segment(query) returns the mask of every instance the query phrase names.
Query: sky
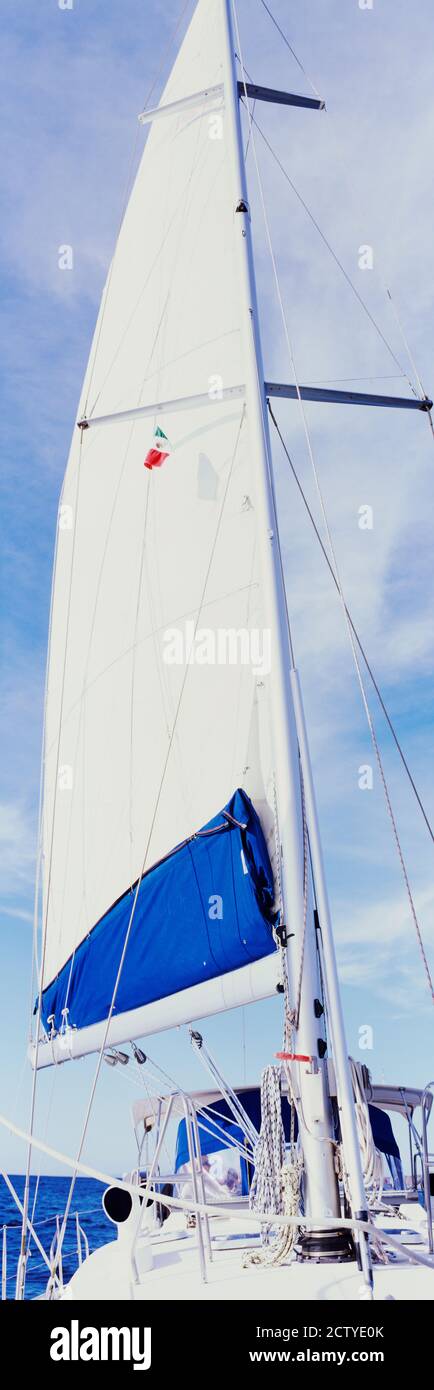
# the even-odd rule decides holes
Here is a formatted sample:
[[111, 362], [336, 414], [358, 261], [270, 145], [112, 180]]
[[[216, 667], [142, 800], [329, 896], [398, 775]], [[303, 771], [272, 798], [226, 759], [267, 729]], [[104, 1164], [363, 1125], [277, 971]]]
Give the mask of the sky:
[[[57, 504], [82, 380], [101, 293], [129, 184], [146, 137], [136, 120], [150, 93], [157, 100], [175, 52], [170, 36], [183, 6], [179, 0], [75, 0], [68, 6], [49, 0], [3, 0], [1, 50], [4, 211], [0, 228], [3, 315], [2, 354], [2, 784], [0, 810], [1, 1051], [0, 1111], [27, 1125], [30, 1076], [25, 1054], [29, 1017], [33, 897], [45, 658]], [[377, 0], [370, 7], [352, 0], [273, 0], [272, 11], [327, 105], [326, 113], [257, 107], [260, 125], [391, 347], [381, 339], [258, 134], [257, 148], [277, 266], [300, 381], [354, 383], [354, 389], [407, 393], [415, 375], [387, 291], [388, 286], [425, 390], [433, 394], [434, 196], [430, 171], [434, 138], [432, 72], [434, 19], [430, 0]], [[339, 603], [277, 441], [275, 470], [290, 615], [309, 726], [350, 1053], [368, 1064], [376, 1081], [424, 1085], [432, 1075], [432, 1009]], [[310, 405], [306, 413], [347, 603], [370, 657], [429, 817], [434, 823], [433, 612], [434, 439], [423, 414]], [[434, 848], [374, 699], [369, 692], [405, 859], [432, 970], [434, 966]], [[255, 1079], [280, 1046], [280, 1022], [275, 1000], [207, 1023], [204, 1034], [233, 1082]], [[129, 1106], [141, 1091], [131, 1068], [105, 1069], [101, 1078], [85, 1153], [87, 1160], [112, 1171], [124, 1171], [135, 1161]], [[74, 1152], [95, 1061], [89, 1059], [40, 1076], [36, 1133], [69, 1154]], [[310, 93], [309, 85], [258, 0], [238, 0], [245, 65], [256, 82]], [[251, 150], [248, 161], [266, 375], [277, 380], [293, 379], [274, 289]], [[149, 1051], [156, 1062], [188, 1085], [204, 1084], [184, 1032], [153, 1039]], [[279, 404], [275, 409], [319, 525], [322, 520], [297, 407]], [[23, 1146], [1, 1131], [1, 1166], [19, 1172], [24, 1166]], [[372, 790], [360, 790], [358, 769], [368, 763], [374, 768]], [[73, 247], [73, 269], [59, 269], [59, 247]], [[373, 528], [359, 528], [359, 508], [372, 507]], [[360, 268], [360, 247], [372, 248], [372, 269]], [[370, 1027], [372, 1048], [360, 1049], [361, 1028]], [[181, 36], [194, 6], [189, 3], [178, 31]]]

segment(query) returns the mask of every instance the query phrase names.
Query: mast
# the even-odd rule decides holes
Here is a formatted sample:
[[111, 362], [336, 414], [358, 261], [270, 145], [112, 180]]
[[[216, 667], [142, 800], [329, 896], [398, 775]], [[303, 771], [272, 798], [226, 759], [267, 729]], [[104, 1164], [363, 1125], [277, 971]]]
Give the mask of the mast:
[[[327, 1067], [319, 1056], [319, 1025], [314, 1006], [320, 995], [316, 938], [312, 902], [308, 900], [306, 927], [304, 932], [304, 842], [299, 749], [292, 685], [295, 670], [287, 615], [272, 480], [272, 461], [258, 311], [253, 251], [239, 101], [231, 0], [221, 0], [224, 41], [225, 112], [234, 184], [234, 212], [238, 242], [246, 373], [246, 398], [252, 445], [252, 463], [257, 515], [258, 538], [266, 614], [272, 632], [272, 662], [270, 678], [271, 709], [282, 869], [282, 881], [285, 921], [289, 936], [287, 954], [292, 1003], [295, 997], [302, 970], [300, 1006], [293, 1051], [311, 1060], [297, 1063], [292, 1080], [301, 1101], [299, 1119], [305, 1167], [305, 1213], [319, 1218], [340, 1214], [339, 1194], [334, 1164], [333, 1127]], [[354, 1108], [346, 1086], [344, 1096], [347, 1133], [351, 1133], [351, 1184], [354, 1201], [365, 1207], [359, 1152], [356, 1138]], [[346, 1048], [341, 1012], [335, 1033], [340, 1046], [338, 1062]], [[334, 957], [332, 939], [327, 938], [327, 966]], [[333, 1003], [339, 1000], [336, 970], [333, 979]]]
[[[313, 777], [300, 683], [298, 671], [293, 667], [291, 678], [295, 715], [303, 775], [309, 840], [320, 924], [330, 1028], [337, 1086], [337, 1094], [342, 1137], [354, 1214], [358, 1220], [367, 1221], [368, 1215], [360, 1154], [346, 1036], [340, 992], [335, 949], [319, 826]], [[369, 1263], [369, 1248], [366, 1236], [362, 1234], [360, 1238], [360, 1247], [365, 1271]]]
[[[223, 0], [225, 114], [234, 189], [234, 213], [239, 254], [246, 375], [246, 400], [252, 446], [252, 462], [257, 518], [257, 531], [266, 615], [272, 634], [270, 689], [285, 921], [292, 938], [288, 952], [293, 997], [303, 966], [303, 975], [298, 1026], [294, 1041], [294, 1052], [318, 1059], [318, 1023], [314, 1011], [314, 1001], [319, 995], [316, 952], [311, 911], [308, 916], [302, 964], [304, 912], [303, 887], [304, 865], [301, 791], [298, 746], [290, 679], [293, 662], [279, 554], [277, 526], [271, 477], [272, 466], [257, 299], [251, 228], [239, 104], [231, 0]], [[310, 1063], [298, 1064], [303, 1115], [302, 1140], [305, 1164], [305, 1195], [308, 1215], [327, 1216], [340, 1214], [339, 1197], [333, 1159], [333, 1127], [324, 1066], [315, 1074]]]

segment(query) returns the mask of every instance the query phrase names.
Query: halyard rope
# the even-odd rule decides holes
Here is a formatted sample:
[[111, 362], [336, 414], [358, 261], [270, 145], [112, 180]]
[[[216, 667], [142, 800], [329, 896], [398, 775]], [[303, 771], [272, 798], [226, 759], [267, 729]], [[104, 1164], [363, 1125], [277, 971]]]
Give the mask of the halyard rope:
[[[251, 1210], [259, 1216], [270, 1219], [264, 1223], [266, 1234], [275, 1214], [295, 1217], [299, 1209], [302, 1160], [292, 1143], [290, 1156], [286, 1156], [285, 1136], [282, 1118], [280, 1067], [269, 1065], [264, 1069], [261, 1079], [261, 1129], [254, 1155], [255, 1169], [251, 1187], [249, 1203]], [[279, 1264], [291, 1254], [297, 1235], [297, 1225], [288, 1222], [277, 1234], [270, 1245], [267, 1238], [261, 1249], [249, 1252], [243, 1258], [244, 1267], [256, 1264], [273, 1266]]]
[[364, 1183], [369, 1207], [381, 1202], [384, 1182], [383, 1160], [381, 1154], [375, 1147], [366, 1095], [361, 1081], [359, 1069], [354, 1060], [350, 1058], [350, 1065], [359, 1143], [361, 1153]]
[[[288, 1221], [287, 1225], [282, 1227], [271, 1244], [256, 1250], [247, 1252], [243, 1258], [243, 1265], [246, 1269], [250, 1265], [272, 1266], [279, 1265], [291, 1255], [298, 1235], [298, 1226]], [[291, 1160], [284, 1163], [281, 1170], [281, 1187], [283, 1207], [285, 1216], [293, 1218], [297, 1216], [299, 1209], [302, 1163], [301, 1156], [294, 1151]]]
[[250, 1191], [250, 1206], [252, 1210], [265, 1216], [274, 1212], [283, 1213], [283, 1200], [281, 1180], [281, 1172], [285, 1159], [285, 1140], [281, 1110], [280, 1066], [269, 1065], [262, 1071], [261, 1084], [261, 1127], [254, 1155], [255, 1170]]
[[299, 975], [296, 999], [294, 1023], [296, 1031], [299, 1025], [302, 987], [307, 925], [308, 893], [308, 836], [305, 803], [304, 784], [302, 771], [300, 763], [301, 805], [302, 811], [303, 855], [303, 929], [301, 945]]
[[288, 971], [286, 949], [286, 934], [285, 914], [281, 873], [281, 847], [278, 817], [276, 781], [273, 773], [273, 797], [276, 868], [275, 875], [277, 887], [277, 905], [279, 917], [279, 925], [280, 931], [275, 931], [275, 935], [278, 946], [282, 989], [284, 996], [284, 1040], [283, 1045], [285, 1051], [291, 1051], [292, 1028], [294, 1020], [294, 1014], [291, 1008], [289, 993]]
[[276, 872], [275, 874], [277, 886], [277, 905], [279, 914], [280, 926], [284, 926], [284, 909], [282, 883], [281, 874], [281, 848], [278, 819], [276, 781], [273, 773], [272, 785], [273, 795], [274, 827], [275, 852], [276, 860]]

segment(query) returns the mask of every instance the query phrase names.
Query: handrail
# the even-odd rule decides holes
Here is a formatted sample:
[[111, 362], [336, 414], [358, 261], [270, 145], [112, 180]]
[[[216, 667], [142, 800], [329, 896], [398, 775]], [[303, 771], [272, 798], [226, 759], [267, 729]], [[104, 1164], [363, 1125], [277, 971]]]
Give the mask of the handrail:
[[428, 1243], [430, 1255], [433, 1256], [434, 1250], [433, 1223], [433, 1216], [430, 1185], [430, 1157], [428, 1147], [428, 1141], [427, 1130], [429, 1115], [431, 1111], [431, 1105], [427, 1115], [427, 1098], [434, 1089], [434, 1081], [430, 1081], [424, 1089], [421, 1106], [422, 1112], [422, 1134], [423, 1156], [423, 1179], [425, 1206], [427, 1218]]
[[80, 1268], [82, 1264], [82, 1240], [83, 1238], [85, 1253], [85, 1259], [87, 1259], [89, 1255], [89, 1242], [86, 1233], [80, 1223], [79, 1213], [76, 1211], [75, 1218], [76, 1232], [77, 1252], [78, 1264]]
[[[93, 1178], [110, 1186], [115, 1182], [117, 1187], [136, 1196], [137, 1188], [130, 1182], [115, 1178], [90, 1164], [67, 1155], [33, 1135], [32, 1141], [35, 1148], [85, 1176]], [[320, 1225], [324, 1228], [359, 1229], [371, 1234], [373, 1229], [371, 1223], [360, 1221], [357, 1217], [344, 1218], [334, 1217], [329, 1218], [313, 1214], [309, 1219], [303, 1216], [291, 1217], [286, 1215], [270, 1214], [267, 1218], [267, 1224], [278, 1226], [296, 1224], [300, 1227], [308, 1228]], [[413, 1247], [408, 1247], [391, 1237], [388, 1232], [375, 1228], [375, 1233], [380, 1241], [401, 1253], [405, 1247], [405, 1254], [411, 1263], [420, 1264], [434, 1271], [434, 1257], [417, 1254]], [[28, 1132], [0, 1114], [0, 1122], [13, 1134], [28, 1141]], [[215, 1208], [201, 1203], [196, 1203], [189, 1197], [188, 1210], [197, 1214], [214, 1216]], [[180, 1199], [164, 1194], [164, 1205], [179, 1210], [185, 1210], [186, 1203]], [[242, 1219], [250, 1224], [258, 1225], [258, 1215], [247, 1209]], [[156, 1203], [161, 1202], [161, 1193], [148, 1191], [148, 1201]]]
[[[38, 1227], [55, 1222], [55, 1230], [48, 1255], [39, 1247], [44, 1257], [36, 1266], [32, 1263], [32, 1268], [44, 1269], [44, 1264], [50, 1268], [50, 1277], [47, 1284], [47, 1288], [53, 1288], [56, 1283], [61, 1290], [64, 1286], [63, 1277], [62, 1254], [60, 1251], [59, 1266], [59, 1274], [56, 1273], [57, 1258], [56, 1252], [60, 1231], [60, 1218], [57, 1214], [43, 1219], [38, 1223]], [[8, 1231], [15, 1231], [19, 1229], [18, 1223], [9, 1222], [4, 1224], [2, 1230], [1, 1275], [1, 1301], [7, 1301], [7, 1283], [16, 1278], [14, 1272], [8, 1276], [7, 1270], [8, 1260], [8, 1250], [7, 1243]], [[81, 1267], [83, 1260], [83, 1246], [84, 1248], [84, 1259], [88, 1258], [90, 1252], [89, 1241], [85, 1231], [80, 1221], [78, 1210], [75, 1214], [76, 1244], [78, 1266]], [[30, 1233], [30, 1240], [36, 1230], [36, 1226], [32, 1225]], [[99, 1212], [101, 1207], [94, 1207], [89, 1212]]]
[[1, 1287], [1, 1297], [2, 1301], [5, 1301], [7, 1296], [6, 1290], [7, 1284], [7, 1226], [3, 1224], [2, 1243], [2, 1264]]
[[[24, 1209], [22, 1204], [7, 1172], [1, 1168], [1, 1173], [9, 1192], [22, 1215], [24, 1214]], [[45, 1251], [28, 1215], [27, 1216], [26, 1222], [27, 1228], [30, 1233], [46, 1264], [50, 1268], [49, 1258]], [[20, 1256], [18, 1260], [17, 1271], [17, 1285], [21, 1281], [20, 1276], [23, 1270], [25, 1275], [25, 1270], [27, 1258], [27, 1252], [24, 1256]]]
[[63, 1292], [63, 1273], [62, 1244], [58, 1252], [60, 1233], [60, 1219], [58, 1214], [56, 1214], [56, 1229], [50, 1247], [50, 1276], [47, 1283], [46, 1294], [46, 1298], [50, 1297], [57, 1282]]

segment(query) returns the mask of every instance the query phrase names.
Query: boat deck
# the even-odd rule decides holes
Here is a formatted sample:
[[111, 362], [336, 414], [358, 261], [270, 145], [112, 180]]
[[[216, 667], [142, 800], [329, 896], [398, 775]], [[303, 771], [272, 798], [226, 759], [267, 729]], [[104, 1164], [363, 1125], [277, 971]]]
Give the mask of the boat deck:
[[[357, 1301], [367, 1296], [356, 1262], [329, 1263], [301, 1262], [293, 1258], [276, 1268], [243, 1265], [244, 1252], [255, 1245], [255, 1236], [247, 1235], [241, 1219], [220, 1217], [211, 1222], [212, 1259], [206, 1258], [206, 1283], [201, 1276], [196, 1233], [185, 1230], [184, 1220], [175, 1214], [151, 1242], [153, 1266], [148, 1269], [149, 1245], [142, 1239], [137, 1248], [138, 1283], [132, 1281], [130, 1245], [118, 1239], [94, 1252], [73, 1277], [62, 1297], [66, 1300], [177, 1301]], [[411, 1263], [408, 1252], [412, 1246], [421, 1254], [429, 1253], [421, 1231], [408, 1215], [405, 1220], [395, 1217], [382, 1218], [378, 1226], [406, 1242], [401, 1253], [389, 1251], [387, 1264], [375, 1264], [374, 1281], [374, 1299], [379, 1300], [433, 1301], [434, 1296], [434, 1271]]]

